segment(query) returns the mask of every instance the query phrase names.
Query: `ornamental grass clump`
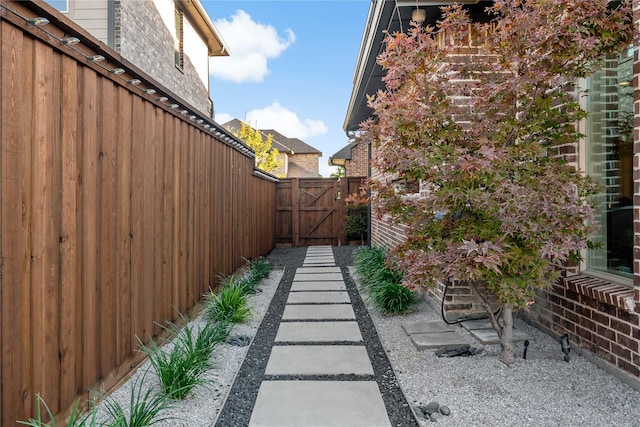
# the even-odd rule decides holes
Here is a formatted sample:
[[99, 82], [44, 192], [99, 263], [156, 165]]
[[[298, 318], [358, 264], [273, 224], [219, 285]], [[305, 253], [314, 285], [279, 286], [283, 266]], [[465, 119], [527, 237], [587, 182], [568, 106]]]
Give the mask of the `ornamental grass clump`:
[[204, 384], [203, 375], [206, 371], [212, 368], [211, 355], [215, 347], [226, 339], [229, 332], [227, 322], [208, 322], [197, 331], [194, 326], [186, 325], [181, 329], [176, 325], [170, 322], [167, 329], [175, 338], [172, 343], [171, 349], [166, 351], [158, 347], [156, 343], [152, 341], [147, 345], [140, 343], [141, 350], [148, 355], [151, 364], [159, 378], [164, 394], [176, 400], [181, 400], [187, 397], [196, 386]]
[[[19, 424], [35, 427], [57, 427], [58, 425], [50, 408], [40, 394], [36, 394], [37, 403], [36, 408], [35, 418], [31, 418], [27, 421], [16, 421]], [[68, 422], [66, 425], [69, 427], [94, 427], [98, 426], [96, 418], [97, 412], [94, 410], [85, 416], [83, 416], [78, 406], [80, 401], [77, 399], [72, 408], [70, 417]], [[50, 421], [49, 422], [43, 421], [42, 407], [43, 406]]]
[[241, 323], [250, 316], [251, 312], [247, 302], [247, 289], [245, 286], [246, 282], [241, 282], [232, 284], [222, 287], [217, 294], [212, 291], [205, 296], [205, 315], [209, 321], [216, 322]]
[[[168, 395], [155, 392], [150, 388], [144, 388], [144, 378], [147, 374], [147, 371], [141, 378], [133, 383], [130, 395], [129, 407], [126, 409], [114, 399], [106, 398], [103, 402], [104, 409], [108, 416], [107, 420], [99, 425], [101, 426], [116, 427], [144, 427], [177, 419], [173, 416], [160, 416], [161, 412], [169, 410], [173, 403]], [[96, 407], [93, 412], [95, 418]]]
[[249, 261], [249, 269], [250, 275], [253, 281], [257, 281], [258, 283], [262, 280], [268, 277], [272, 270], [272, 266], [262, 257], [260, 257], [253, 261]]
[[377, 309], [386, 314], [400, 314], [408, 312], [416, 300], [416, 295], [414, 291], [402, 285], [402, 280], [403, 276], [401, 272], [387, 263], [385, 249], [370, 246], [361, 248], [356, 254], [355, 261], [356, 271], [361, 281], [363, 286], [367, 291], [367, 298]]

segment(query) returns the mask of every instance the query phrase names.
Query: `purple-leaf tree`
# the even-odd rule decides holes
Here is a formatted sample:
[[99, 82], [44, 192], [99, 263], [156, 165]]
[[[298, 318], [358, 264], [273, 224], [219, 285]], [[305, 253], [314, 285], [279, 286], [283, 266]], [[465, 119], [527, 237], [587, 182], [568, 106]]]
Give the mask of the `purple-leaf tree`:
[[[375, 116], [361, 125], [361, 138], [373, 145], [373, 166], [381, 173], [370, 181], [375, 210], [407, 226], [407, 241], [393, 250], [409, 287], [432, 286], [447, 279], [471, 284], [483, 302], [502, 345], [502, 359], [507, 365], [514, 362], [512, 325], [514, 312], [532, 303], [535, 290], [549, 286], [558, 276], [558, 269], [578, 257], [597, 227], [592, 197], [599, 190], [595, 183], [562, 155], [567, 147], [576, 147], [581, 136], [574, 125], [587, 116], [579, 104], [582, 93], [574, 83], [593, 72], [602, 56], [628, 47], [633, 37], [631, 2], [588, 0], [497, 0], [487, 10], [490, 23], [473, 23], [460, 5], [446, 6], [436, 27], [412, 26], [408, 33], [387, 34], [385, 51], [377, 59], [386, 71], [385, 89], [369, 99]], [[420, 198], [407, 194], [397, 180], [420, 181]], [[493, 300], [501, 307], [501, 317], [496, 317], [490, 307]]]

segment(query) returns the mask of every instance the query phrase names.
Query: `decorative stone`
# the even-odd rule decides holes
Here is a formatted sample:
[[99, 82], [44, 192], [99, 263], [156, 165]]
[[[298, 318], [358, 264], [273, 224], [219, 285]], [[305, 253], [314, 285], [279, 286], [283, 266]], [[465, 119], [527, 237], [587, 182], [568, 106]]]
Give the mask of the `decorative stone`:
[[438, 419], [441, 418], [442, 415], [438, 412], [435, 412], [429, 415], [430, 422], [438, 422]]
[[446, 416], [449, 416], [451, 413], [451, 411], [449, 407], [444, 405], [440, 407], [439, 411], [442, 415]]
[[250, 341], [251, 341], [251, 337], [246, 335], [232, 335], [234, 336], [229, 336], [224, 342], [230, 345], [242, 347], [249, 345]]
[[439, 411], [440, 407], [440, 404], [436, 402], [431, 402], [429, 403], [423, 407], [423, 411], [426, 415], [430, 415]]

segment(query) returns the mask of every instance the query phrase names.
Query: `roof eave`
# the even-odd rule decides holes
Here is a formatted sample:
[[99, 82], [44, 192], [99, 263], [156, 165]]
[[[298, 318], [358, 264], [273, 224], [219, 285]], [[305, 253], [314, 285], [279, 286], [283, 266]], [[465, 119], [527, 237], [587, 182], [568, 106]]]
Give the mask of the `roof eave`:
[[199, 33], [203, 36], [208, 49], [208, 56], [229, 56], [229, 51], [222, 37], [219, 33], [199, 0], [176, 0], [176, 4], [180, 5], [181, 9], [189, 16], [190, 20]]

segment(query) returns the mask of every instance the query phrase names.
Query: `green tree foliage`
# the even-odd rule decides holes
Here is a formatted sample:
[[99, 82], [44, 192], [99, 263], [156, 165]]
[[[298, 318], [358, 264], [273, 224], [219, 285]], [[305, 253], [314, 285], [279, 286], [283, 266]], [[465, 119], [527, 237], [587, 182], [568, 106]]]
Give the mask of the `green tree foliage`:
[[273, 172], [282, 166], [284, 160], [278, 159], [279, 151], [275, 148], [272, 147], [272, 135], [268, 135], [266, 139], [263, 139], [262, 133], [258, 130], [251, 127], [243, 122], [239, 131], [236, 136], [246, 143], [255, 153], [256, 157], [256, 167], [266, 172]]
[[[370, 182], [377, 211], [407, 226], [407, 242], [395, 249], [395, 256], [408, 286], [431, 286], [448, 279], [469, 282], [482, 298], [501, 341], [503, 362], [510, 364], [514, 361], [512, 333], [512, 313], [532, 303], [536, 289], [545, 288], [557, 278], [558, 268], [579, 255], [597, 226], [592, 198], [598, 189], [594, 182], [560, 157], [558, 147], [575, 146], [581, 136], [573, 125], [587, 116], [578, 103], [582, 95], [573, 83], [591, 73], [603, 54], [626, 48], [633, 38], [631, 3], [587, 0], [497, 0], [486, 10], [493, 20], [490, 25], [473, 23], [460, 5], [442, 7], [443, 16], [435, 28], [413, 25], [409, 32], [386, 36], [386, 50], [377, 58], [386, 71], [385, 88], [369, 100], [376, 115], [361, 125], [361, 137], [375, 146], [374, 165], [385, 177]], [[420, 180], [424, 197], [408, 196], [396, 180]], [[502, 306], [501, 318], [494, 316], [487, 301], [494, 299]]]

